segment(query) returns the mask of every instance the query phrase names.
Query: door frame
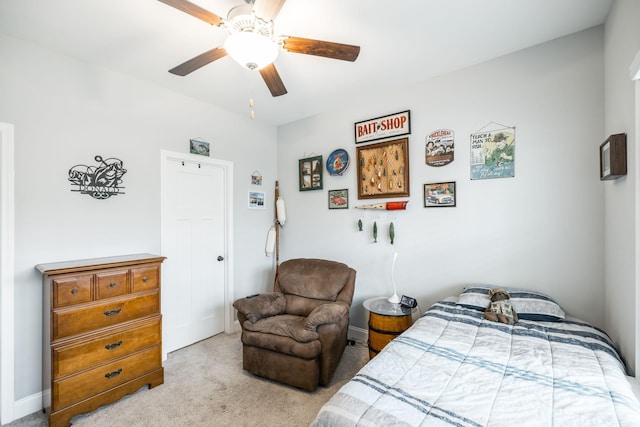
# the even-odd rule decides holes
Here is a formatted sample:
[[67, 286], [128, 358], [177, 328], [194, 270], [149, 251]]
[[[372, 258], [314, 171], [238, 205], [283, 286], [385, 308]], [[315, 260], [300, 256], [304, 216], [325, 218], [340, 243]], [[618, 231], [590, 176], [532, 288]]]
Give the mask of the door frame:
[[14, 214], [15, 210], [14, 185], [14, 126], [7, 123], [0, 123], [0, 149], [1, 157], [0, 172], [1, 176], [0, 225], [0, 310], [0, 410], [0, 424], [5, 424], [13, 421], [15, 416], [14, 386], [14, 346], [15, 342], [14, 297], [15, 288], [14, 277], [15, 247], [14, 232], [15, 222]]
[[[166, 207], [166, 183], [167, 165], [170, 160], [174, 160], [201, 163], [221, 168], [223, 172], [223, 201], [225, 205], [224, 214], [224, 255], [225, 260], [224, 267], [225, 276], [224, 291], [224, 332], [228, 334], [233, 332], [234, 313], [232, 309], [232, 300], [234, 293], [234, 282], [233, 273], [234, 269], [233, 254], [233, 162], [215, 159], [199, 155], [161, 150], [161, 253], [164, 253], [167, 243], [167, 229], [168, 225]], [[163, 361], [168, 357], [163, 347]]]

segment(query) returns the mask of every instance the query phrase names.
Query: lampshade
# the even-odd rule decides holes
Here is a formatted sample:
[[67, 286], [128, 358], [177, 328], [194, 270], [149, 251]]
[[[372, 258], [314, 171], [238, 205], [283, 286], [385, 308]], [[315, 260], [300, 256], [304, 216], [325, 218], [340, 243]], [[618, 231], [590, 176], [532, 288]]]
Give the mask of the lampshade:
[[232, 33], [224, 42], [224, 47], [227, 52], [234, 60], [247, 69], [254, 70], [260, 69], [270, 64], [277, 58], [278, 52], [278, 47], [276, 43], [269, 38], [257, 33], [249, 31]]

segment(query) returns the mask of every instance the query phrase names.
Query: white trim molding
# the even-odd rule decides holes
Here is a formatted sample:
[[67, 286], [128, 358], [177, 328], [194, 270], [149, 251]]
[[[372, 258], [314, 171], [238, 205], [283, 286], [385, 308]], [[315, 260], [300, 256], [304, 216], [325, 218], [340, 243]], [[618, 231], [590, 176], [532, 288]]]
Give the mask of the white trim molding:
[[631, 80], [639, 80], [640, 78], [640, 51], [638, 51], [630, 67], [630, 76]]
[[[635, 293], [636, 297], [635, 306], [635, 361], [634, 372], [637, 381], [640, 377], [640, 261], [637, 256], [640, 252], [640, 174], [636, 170], [635, 177], [635, 250], [636, 254], [635, 275]], [[640, 164], [640, 51], [638, 51], [630, 67], [630, 78], [635, 81], [635, 141], [627, 142], [635, 145], [635, 165]], [[636, 390], [640, 390], [640, 383], [637, 383]]]
[[[234, 202], [233, 193], [233, 162], [211, 158], [199, 155], [176, 152], [161, 149], [161, 253], [165, 253], [166, 241], [165, 177], [168, 160], [173, 159], [199, 162], [217, 166], [224, 169], [224, 195], [226, 207], [225, 216], [225, 270], [226, 281], [225, 286], [225, 309], [224, 332], [228, 334], [235, 332], [237, 323], [234, 318], [235, 311], [232, 306], [234, 293], [234, 262], [233, 255], [234, 251], [233, 232], [233, 206]], [[164, 361], [167, 359], [166, 349], [163, 347], [162, 357]]]
[[0, 199], [0, 424], [4, 425], [15, 419], [14, 385], [14, 290], [14, 245], [14, 201], [14, 126], [6, 123], [0, 123], [0, 182], [1, 188]]

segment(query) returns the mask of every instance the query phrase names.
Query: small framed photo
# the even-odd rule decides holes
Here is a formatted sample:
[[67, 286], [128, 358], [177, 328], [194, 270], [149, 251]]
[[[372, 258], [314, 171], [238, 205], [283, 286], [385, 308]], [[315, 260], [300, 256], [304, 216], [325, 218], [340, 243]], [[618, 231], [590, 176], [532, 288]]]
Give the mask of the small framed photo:
[[194, 139], [190, 139], [190, 153], [193, 154], [203, 155], [206, 156], [210, 156], [210, 144], [207, 142]]
[[262, 181], [263, 177], [261, 175], [258, 171], [254, 171], [251, 176], [251, 184], [254, 185], [262, 185]]
[[321, 190], [323, 187], [323, 166], [322, 155], [313, 157], [301, 159], [299, 161], [299, 191]]
[[456, 182], [443, 182], [441, 183], [432, 183], [424, 184], [424, 207], [456, 207]]
[[348, 209], [348, 189], [342, 189], [338, 190], [328, 190], [328, 209]]
[[259, 191], [249, 191], [248, 196], [248, 205], [249, 209], [265, 209], [265, 192]]

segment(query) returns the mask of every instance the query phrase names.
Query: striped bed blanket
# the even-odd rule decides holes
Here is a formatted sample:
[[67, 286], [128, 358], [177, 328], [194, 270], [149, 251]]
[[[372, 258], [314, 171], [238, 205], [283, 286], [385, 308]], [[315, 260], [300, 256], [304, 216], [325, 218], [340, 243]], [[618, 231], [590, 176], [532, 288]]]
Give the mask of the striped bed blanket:
[[624, 365], [607, 335], [599, 329], [582, 322], [562, 320], [557, 322], [521, 321], [512, 326], [485, 320], [482, 312], [442, 301], [435, 304], [410, 328], [390, 343], [366, 365], [325, 404], [312, 423], [312, 427], [372, 426], [640, 426], [640, 404], [635, 397], [625, 376]]

